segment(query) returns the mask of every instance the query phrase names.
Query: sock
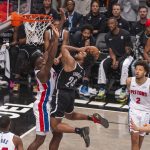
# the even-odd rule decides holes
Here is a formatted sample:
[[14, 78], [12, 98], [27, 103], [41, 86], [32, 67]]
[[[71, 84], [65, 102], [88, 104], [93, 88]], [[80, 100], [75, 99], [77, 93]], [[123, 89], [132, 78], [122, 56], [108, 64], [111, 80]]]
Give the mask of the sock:
[[89, 87], [88, 86], [89, 81], [87, 80], [83, 80], [83, 86]]
[[75, 133], [77, 134], [81, 134], [81, 128], [75, 128]]
[[93, 121], [92, 116], [89, 116], [88, 114], [87, 118], [88, 120]]

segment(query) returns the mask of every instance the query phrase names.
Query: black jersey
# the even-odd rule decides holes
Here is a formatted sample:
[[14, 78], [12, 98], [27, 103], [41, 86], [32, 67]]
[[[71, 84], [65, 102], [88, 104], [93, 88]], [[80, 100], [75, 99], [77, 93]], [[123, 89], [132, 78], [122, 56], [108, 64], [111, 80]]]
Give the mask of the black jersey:
[[65, 70], [63, 69], [62, 69], [58, 76], [58, 78], [56, 84], [56, 89], [75, 89], [77, 81], [81, 79], [82, 78], [84, 74], [84, 70], [83, 69], [79, 64], [80, 63], [76, 63], [76, 66], [74, 70], [70, 72], [63, 71]]
[[123, 29], [120, 29], [118, 34], [116, 34], [116, 35], [111, 32], [108, 32], [105, 37], [105, 41], [106, 41], [107, 48], [111, 48], [113, 52], [116, 56], [117, 57], [121, 57], [125, 55], [126, 53], [125, 47], [127, 46], [132, 48], [133, 45], [132, 44], [130, 34], [129, 32]]

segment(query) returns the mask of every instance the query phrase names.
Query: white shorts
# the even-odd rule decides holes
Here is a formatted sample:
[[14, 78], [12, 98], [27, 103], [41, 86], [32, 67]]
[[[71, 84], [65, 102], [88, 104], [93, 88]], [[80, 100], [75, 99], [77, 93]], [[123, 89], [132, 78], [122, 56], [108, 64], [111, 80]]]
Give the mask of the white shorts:
[[33, 111], [36, 119], [36, 134], [39, 135], [43, 135], [43, 136], [47, 134], [51, 129], [50, 128], [50, 106], [49, 102], [41, 104], [40, 102], [36, 100], [34, 103], [33, 107]]
[[[129, 112], [129, 126], [131, 123], [131, 118], [135, 124], [140, 127], [142, 127], [146, 124], [149, 124], [150, 118], [150, 113], [143, 111], [132, 109], [130, 109]], [[145, 136], [146, 132], [140, 132], [140, 134], [139, 132], [140, 136]], [[135, 131], [132, 129], [130, 129], [130, 132], [135, 132], [135, 133], [140, 131]]]

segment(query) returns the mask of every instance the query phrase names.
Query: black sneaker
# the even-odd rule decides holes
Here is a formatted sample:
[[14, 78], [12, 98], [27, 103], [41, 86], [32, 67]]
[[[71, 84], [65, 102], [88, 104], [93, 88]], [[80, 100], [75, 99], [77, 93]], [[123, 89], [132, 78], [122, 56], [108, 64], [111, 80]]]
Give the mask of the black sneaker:
[[109, 124], [108, 120], [99, 115], [98, 113], [94, 113], [92, 117], [92, 119], [94, 123], [98, 123], [105, 127], [106, 128], [110, 127], [109, 126]]
[[81, 137], [83, 137], [84, 140], [87, 148], [88, 147], [90, 146], [90, 139], [89, 134], [90, 130], [89, 127], [85, 127], [81, 128], [81, 135], [80, 133]]

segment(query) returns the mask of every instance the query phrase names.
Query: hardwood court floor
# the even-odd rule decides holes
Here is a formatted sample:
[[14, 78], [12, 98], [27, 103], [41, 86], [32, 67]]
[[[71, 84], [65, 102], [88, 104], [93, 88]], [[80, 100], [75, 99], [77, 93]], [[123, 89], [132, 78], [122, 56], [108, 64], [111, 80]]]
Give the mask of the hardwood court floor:
[[[127, 121], [128, 123], [128, 113], [124, 112], [119, 112], [100, 110], [96, 109], [80, 108], [76, 107], [75, 110], [84, 113], [88, 114], [92, 114], [96, 112], [100, 113], [101, 115], [106, 117], [111, 123], [110, 122], [110, 126], [107, 130], [98, 124], [95, 124], [91, 122], [87, 121], [69, 121], [64, 119], [64, 122], [66, 122], [73, 126], [78, 127], [89, 126], [90, 128], [90, 132], [91, 144], [89, 148], [86, 148], [82, 138], [78, 135], [74, 134], [64, 134], [63, 139], [61, 142], [59, 150], [109, 150], [130, 150], [130, 145], [131, 147], [130, 140], [130, 134], [129, 136]], [[28, 146], [33, 140], [35, 136], [35, 130], [34, 130], [27, 134], [28, 135], [23, 135], [23, 141], [25, 149], [26, 150]], [[144, 140], [143, 145], [141, 150], [149, 150], [150, 144], [150, 136], [148, 135], [147, 135]], [[41, 146], [39, 150], [48, 150], [49, 140], [50, 142], [51, 136], [51, 132], [47, 137], [45, 143]]]

